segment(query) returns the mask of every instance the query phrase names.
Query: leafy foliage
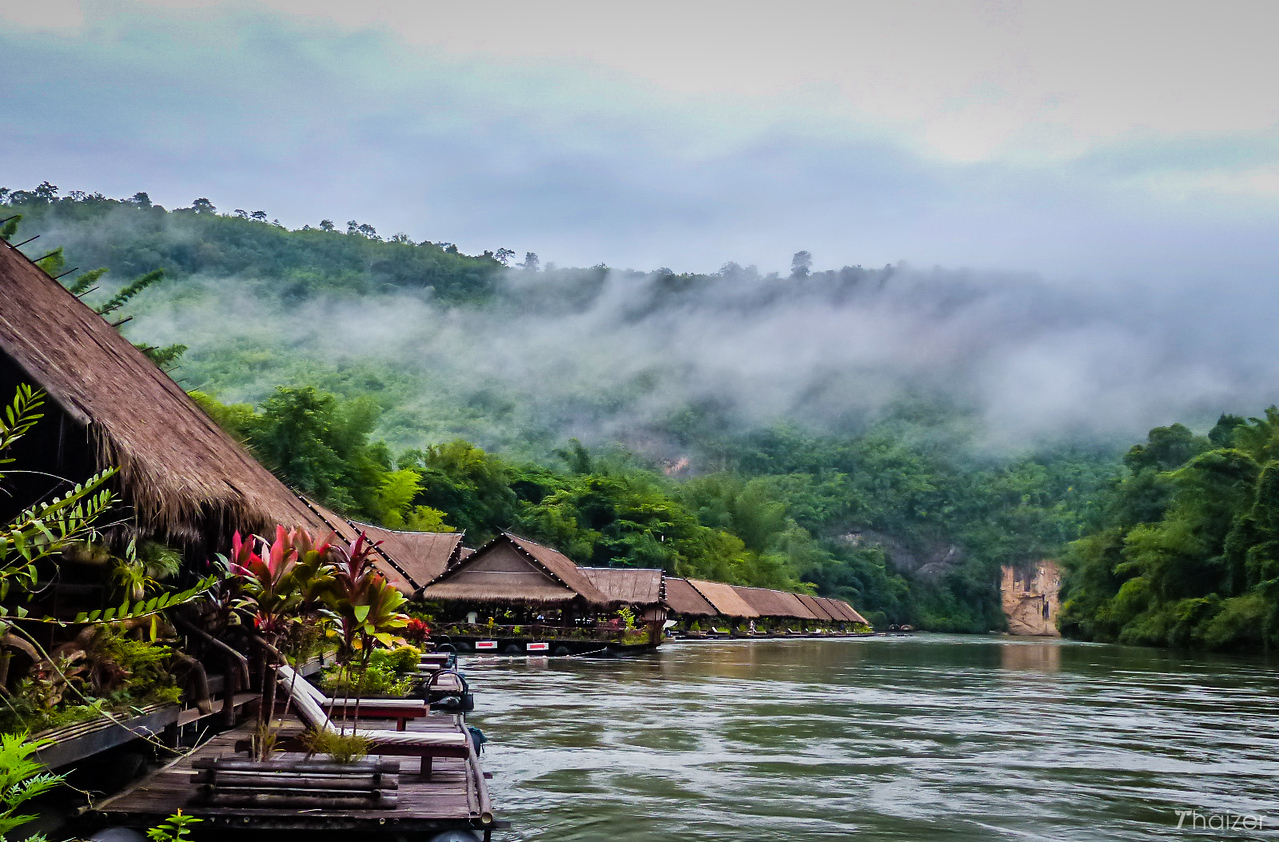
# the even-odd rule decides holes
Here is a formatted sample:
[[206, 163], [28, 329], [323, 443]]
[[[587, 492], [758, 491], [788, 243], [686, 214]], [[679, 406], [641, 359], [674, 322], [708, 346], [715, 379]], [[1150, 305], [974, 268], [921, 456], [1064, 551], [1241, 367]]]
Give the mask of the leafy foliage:
[[1062, 619], [1062, 631], [1073, 636], [1126, 643], [1242, 650], [1267, 649], [1279, 643], [1279, 466], [1279, 410], [1271, 406], [1263, 418], [1222, 417], [1207, 436], [1199, 436], [1180, 424], [1152, 429], [1146, 443], [1134, 446], [1123, 459], [1127, 472], [1107, 489], [1103, 506], [1085, 535], [1071, 545]]
[[[63, 782], [62, 776], [49, 773], [34, 756], [37, 751], [52, 743], [31, 741], [27, 732], [0, 733], [0, 842], [6, 839], [9, 832], [34, 819], [35, 815], [18, 812], [31, 800], [49, 791]], [[28, 837], [28, 842], [36, 842], [44, 837]]]
[[204, 820], [197, 817], [183, 814], [179, 809], [175, 814], [169, 817], [157, 827], [148, 829], [147, 836], [153, 842], [179, 842], [190, 839], [190, 826]]

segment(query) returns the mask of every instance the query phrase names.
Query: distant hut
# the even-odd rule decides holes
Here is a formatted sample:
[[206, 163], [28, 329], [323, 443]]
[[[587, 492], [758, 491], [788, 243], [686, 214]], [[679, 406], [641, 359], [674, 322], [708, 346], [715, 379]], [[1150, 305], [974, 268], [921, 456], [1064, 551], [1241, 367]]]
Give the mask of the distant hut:
[[830, 600], [842, 613], [845, 621], [855, 626], [864, 626], [869, 628], [871, 624], [846, 601], [835, 599]]
[[760, 617], [759, 613], [754, 609], [735, 591], [731, 585], [704, 580], [691, 579], [687, 581], [715, 608], [718, 615], [726, 619], [731, 627]]
[[552, 611], [559, 613], [566, 622], [608, 609], [614, 602], [592, 583], [585, 573], [560, 552], [527, 539], [508, 533], [504, 532], [442, 573], [419, 592], [420, 599], [445, 603], [453, 614], [480, 613], [481, 609], [497, 607], [516, 614], [526, 622]]
[[628, 607], [634, 613], [637, 624], [642, 624], [648, 628], [650, 641], [660, 642], [667, 611], [664, 600], [664, 572], [660, 569], [628, 568], [599, 568], [581, 567], [581, 572], [615, 605]]
[[666, 618], [666, 608], [664, 602], [664, 575], [662, 569], [628, 568], [600, 568], [582, 567], [578, 569], [615, 605], [631, 607], [635, 612], [636, 618], [646, 623], [663, 623]]
[[836, 622], [825, 606], [817, 598], [807, 595], [797, 595], [797, 597], [812, 614], [817, 628], [829, 627], [832, 622]]
[[807, 624], [818, 620], [817, 616], [801, 601], [798, 595], [780, 590], [740, 586], [733, 586], [734, 590], [753, 608], [759, 613], [761, 618], [771, 631], [780, 633], [788, 631], [801, 632]]
[[703, 633], [702, 625], [710, 618], [714, 618], [718, 613], [713, 605], [688, 581], [682, 578], [666, 577], [664, 581], [664, 599], [668, 614], [678, 622], [677, 633], [690, 633], [695, 636]]
[[394, 569], [396, 575], [388, 577], [412, 598], [417, 597], [426, 586], [462, 558], [464, 534], [396, 531], [356, 521], [347, 521], [352, 528], [366, 533], [369, 539], [379, 543], [378, 549], [383, 563]]
[[[326, 530], [343, 542], [351, 545], [362, 532], [374, 546], [373, 561], [375, 568], [386, 578], [388, 582], [410, 600], [431, 579], [423, 576], [420, 570], [425, 565], [420, 561], [402, 560], [399, 555], [416, 551], [420, 554], [438, 553], [455, 544], [454, 555], [460, 554], [461, 533], [401, 533], [352, 520], [336, 513], [315, 501], [302, 497], [303, 503], [322, 521]], [[397, 539], [401, 536], [426, 536], [421, 539], [409, 538]], [[435, 564], [435, 557], [429, 554], [427, 564]], [[436, 543], [436, 536], [446, 536], [447, 540]]]
[[[56, 492], [63, 478], [78, 481], [110, 466], [120, 468], [113, 486], [119, 490], [136, 534], [182, 548], [190, 557], [205, 558], [228, 547], [232, 531], [262, 532], [277, 524], [322, 530], [323, 524], [293, 493], [212, 420], [171, 379], [101, 317], [14, 248], [0, 245], [0, 398], [7, 402], [18, 384], [28, 383], [49, 393], [45, 416], [23, 441], [0, 501], [0, 518], [10, 518], [28, 504]], [[41, 474], [20, 474], [24, 468]]]

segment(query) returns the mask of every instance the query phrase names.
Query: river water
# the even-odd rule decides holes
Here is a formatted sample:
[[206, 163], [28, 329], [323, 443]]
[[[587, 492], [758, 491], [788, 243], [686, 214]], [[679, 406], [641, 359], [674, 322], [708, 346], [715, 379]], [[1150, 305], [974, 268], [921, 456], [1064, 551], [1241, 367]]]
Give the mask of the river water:
[[635, 660], [466, 658], [462, 666], [478, 695], [473, 721], [492, 739], [484, 754], [497, 813], [515, 825], [496, 838], [524, 842], [715, 840], [1144, 840], [1154, 838], [1279, 839], [1279, 687], [1267, 662], [1093, 644], [994, 637], [922, 635], [908, 638], [684, 643]]

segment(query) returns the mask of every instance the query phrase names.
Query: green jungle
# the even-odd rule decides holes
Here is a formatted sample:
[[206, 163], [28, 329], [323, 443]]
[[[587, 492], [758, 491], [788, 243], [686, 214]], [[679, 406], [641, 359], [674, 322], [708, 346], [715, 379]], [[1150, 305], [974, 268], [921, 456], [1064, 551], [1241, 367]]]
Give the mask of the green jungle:
[[43, 185], [31, 190], [0, 189], [0, 235], [14, 243], [41, 236], [23, 250], [108, 318], [173, 376], [220, 423], [290, 485], [349, 515], [398, 529], [465, 532], [472, 547], [505, 529], [551, 544], [582, 564], [663, 568], [673, 574], [846, 598], [878, 627], [902, 623], [929, 630], [984, 632], [1005, 627], [997, 586], [1001, 567], [1059, 558], [1065, 567], [1062, 632], [1082, 639], [1230, 650], [1262, 650], [1279, 641], [1279, 412], [1154, 428], [1142, 444], [1084, 435], [993, 448], [980, 408], [963, 390], [937, 386], [973, 375], [953, 368], [929, 374], [814, 362], [799, 383], [764, 353], [725, 360], [719, 338], [747, 335], [758, 348], [785, 341], [777, 314], [825, 311], [869, 317], [894, 305], [943, 314], [983, 296], [959, 274], [913, 280], [891, 267], [813, 271], [807, 252], [797, 253], [788, 277], [727, 263], [718, 274], [557, 267], [503, 248], [467, 256], [452, 244], [383, 236], [356, 220], [288, 230], [259, 211], [219, 211], [206, 198], [172, 211], [153, 204], [144, 192], [122, 201]]

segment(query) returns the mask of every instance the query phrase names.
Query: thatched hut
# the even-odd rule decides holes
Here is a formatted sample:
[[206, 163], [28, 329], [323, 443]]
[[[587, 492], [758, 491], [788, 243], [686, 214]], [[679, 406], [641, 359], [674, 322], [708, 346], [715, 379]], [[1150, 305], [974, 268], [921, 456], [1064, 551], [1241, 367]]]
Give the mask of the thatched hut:
[[[297, 497], [213, 421], [171, 379], [101, 317], [14, 248], [0, 245], [0, 394], [6, 402], [18, 384], [30, 383], [49, 395], [46, 415], [23, 443], [7, 494], [0, 497], [0, 518], [11, 516], [27, 504], [56, 492], [63, 478], [79, 481], [106, 467], [119, 467], [115, 482], [138, 533], [203, 555], [226, 548], [232, 531], [264, 531], [276, 523], [322, 529], [323, 525]], [[43, 475], [15, 473], [21, 469], [40, 471]]]
[[807, 595], [797, 595], [797, 597], [813, 615], [818, 625], [823, 625], [835, 620], [823, 605], [817, 598]]
[[698, 623], [705, 618], [716, 617], [718, 613], [713, 605], [687, 580], [682, 578], [666, 577], [664, 601], [670, 615], [687, 624]]
[[831, 598], [830, 601], [837, 610], [842, 614], [842, 618], [847, 622], [856, 625], [870, 626], [870, 623], [848, 603], [845, 601]]
[[366, 533], [369, 539], [378, 543], [377, 550], [386, 566], [394, 569], [394, 575], [388, 575], [392, 582], [411, 597], [415, 597], [431, 582], [460, 560], [462, 556], [464, 534], [396, 531], [348, 519], [348, 524], [354, 529]]
[[579, 612], [606, 610], [614, 604], [572, 561], [558, 551], [509, 533], [503, 533], [445, 571], [421, 590], [419, 595], [422, 600], [469, 605], [574, 609]]
[[660, 569], [630, 568], [600, 568], [582, 567], [578, 569], [615, 605], [631, 607], [637, 618], [648, 624], [665, 622], [666, 610], [664, 602], [664, 572]]
[[731, 585], [704, 580], [691, 579], [687, 580], [698, 592], [705, 599], [715, 608], [717, 614], [727, 619], [732, 623], [744, 620], [752, 620], [760, 616], [758, 612], [745, 602]]

